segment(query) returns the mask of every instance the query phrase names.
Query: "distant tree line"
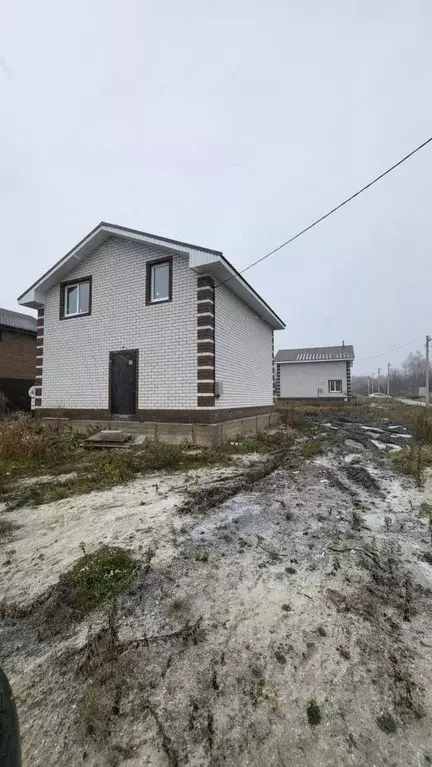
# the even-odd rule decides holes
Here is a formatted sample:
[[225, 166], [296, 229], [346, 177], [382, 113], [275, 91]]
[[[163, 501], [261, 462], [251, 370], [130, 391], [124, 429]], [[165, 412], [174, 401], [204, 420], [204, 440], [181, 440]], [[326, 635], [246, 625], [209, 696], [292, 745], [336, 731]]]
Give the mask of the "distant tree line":
[[[404, 396], [411, 397], [419, 395], [419, 387], [425, 387], [425, 381], [426, 361], [424, 355], [421, 351], [411, 352], [399, 368], [390, 367], [390, 396]], [[378, 391], [378, 385], [377, 372], [375, 371], [373, 378], [370, 376], [353, 376], [352, 381], [352, 392], [356, 394], [368, 395], [368, 378], [371, 392], [373, 382], [373, 391]], [[380, 382], [380, 392], [387, 393], [387, 371], [385, 370], [381, 373]], [[430, 380], [432, 385], [432, 368], [430, 368]]]

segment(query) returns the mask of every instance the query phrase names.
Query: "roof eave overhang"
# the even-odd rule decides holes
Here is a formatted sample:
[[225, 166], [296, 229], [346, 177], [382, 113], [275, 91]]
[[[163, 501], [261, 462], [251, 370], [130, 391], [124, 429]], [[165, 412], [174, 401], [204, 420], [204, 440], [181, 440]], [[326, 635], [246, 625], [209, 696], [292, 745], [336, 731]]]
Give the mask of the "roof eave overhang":
[[275, 330], [281, 330], [285, 328], [285, 324], [271, 309], [266, 303], [230, 265], [223, 256], [213, 256], [209, 254], [199, 255], [201, 254], [191, 252], [190, 257], [189, 266], [195, 270], [198, 274], [205, 274], [213, 277], [215, 281], [215, 290], [224, 285], [233, 293], [237, 296], [263, 320]]
[[111, 235], [107, 228], [108, 227], [100, 226], [94, 230], [50, 269], [27, 291], [18, 298], [18, 304], [35, 309], [44, 306], [46, 293], [56, 284], [66, 277], [74, 268], [80, 264], [93, 249], [103, 244]]
[[167, 251], [189, 255], [189, 267], [199, 273], [213, 275], [217, 284], [229, 282], [228, 288], [274, 329], [285, 329], [285, 324], [218, 251], [211, 251], [183, 243], [178, 242], [105, 223], [101, 223], [17, 299], [19, 304], [34, 309], [40, 308], [44, 305], [46, 293], [55, 285], [60, 282], [96, 248], [113, 236], [150, 245], [154, 248], [160, 248]]
[[337, 358], [323, 359], [318, 359], [288, 360], [278, 360], [276, 356], [275, 361], [276, 364], [293, 364], [316, 363], [325, 363], [332, 362], [341, 363], [349, 361], [354, 361], [355, 357], [346, 357], [338, 359]]

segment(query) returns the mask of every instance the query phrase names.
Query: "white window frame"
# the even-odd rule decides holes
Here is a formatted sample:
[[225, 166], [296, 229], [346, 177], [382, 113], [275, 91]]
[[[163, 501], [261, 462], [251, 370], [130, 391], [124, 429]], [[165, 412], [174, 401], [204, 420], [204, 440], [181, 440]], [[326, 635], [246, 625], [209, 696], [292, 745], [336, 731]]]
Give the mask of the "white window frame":
[[[90, 313], [91, 297], [91, 280], [89, 279], [87, 280], [80, 280], [75, 283], [69, 283], [63, 286], [64, 293], [63, 297], [64, 317], [71, 317], [89, 314]], [[80, 297], [80, 286], [86, 283], [89, 287], [89, 303], [87, 311], [79, 311]], [[68, 300], [68, 291], [78, 287], [77, 302], [78, 311], [74, 312], [67, 312]]]
[[[342, 379], [329, 379], [328, 382], [328, 389], [329, 393], [341, 393], [342, 395]], [[340, 389], [337, 388], [337, 384], [339, 384], [340, 382]]]
[[[170, 270], [171, 266], [169, 260], [150, 265], [150, 303], [154, 303], [165, 302], [170, 300]], [[154, 274], [156, 268], [167, 267], [168, 272], [168, 276], [167, 295], [164, 297], [160, 297], [158, 298], [153, 296], [154, 286]]]

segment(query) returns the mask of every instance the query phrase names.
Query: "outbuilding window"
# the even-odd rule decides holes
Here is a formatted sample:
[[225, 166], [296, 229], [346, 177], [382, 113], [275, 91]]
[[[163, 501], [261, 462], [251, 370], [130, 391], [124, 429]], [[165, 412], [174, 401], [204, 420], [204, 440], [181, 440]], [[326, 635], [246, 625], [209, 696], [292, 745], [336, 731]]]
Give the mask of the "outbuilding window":
[[329, 393], [342, 393], [342, 380], [340, 379], [336, 379], [332, 380], [328, 380], [328, 389]]
[[79, 280], [62, 283], [60, 289], [60, 319], [69, 318], [91, 314], [91, 277], [87, 277]]

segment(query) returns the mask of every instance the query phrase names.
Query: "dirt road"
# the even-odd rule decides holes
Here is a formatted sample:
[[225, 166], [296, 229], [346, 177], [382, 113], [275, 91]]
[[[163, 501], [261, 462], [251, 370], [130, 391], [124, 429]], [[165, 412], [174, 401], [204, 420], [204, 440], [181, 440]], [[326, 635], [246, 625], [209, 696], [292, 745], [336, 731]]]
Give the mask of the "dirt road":
[[[73, 503], [85, 511], [87, 541], [91, 544], [91, 516], [96, 513], [95, 536], [106, 542], [121, 516], [121, 530], [128, 524], [129, 543], [139, 552], [153, 546], [157, 555], [109, 614], [101, 612], [56, 634], [41, 631], [40, 609], [36, 606], [25, 616], [5, 610], [0, 635], [2, 661], [14, 687], [21, 721], [24, 766], [71, 767], [82, 763], [93, 767], [147, 765], [154, 767], [266, 766], [327, 767], [388, 765], [418, 767], [432, 763], [432, 566], [423, 559], [432, 545], [428, 519], [420, 514], [420, 504], [432, 498], [430, 478], [422, 490], [395, 474], [375, 445], [347, 437], [336, 439], [340, 421], [320, 428], [334, 438], [324, 454], [300, 461], [296, 449], [276, 471], [220, 505], [195, 513], [193, 503], [184, 509], [188, 491], [177, 482], [171, 492], [153, 476], [152, 483], [163, 490], [158, 506], [135, 510], [150, 480], [139, 480], [115, 491], [115, 502], [123, 502], [113, 524], [113, 497], [101, 492], [68, 501], [67, 512], [60, 518], [58, 503], [41, 507], [54, 548], [73, 522]], [[8, 573], [8, 599], [26, 603], [25, 577]], [[22, 524], [14, 555], [26, 557], [25, 509], [10, 515]], [[199, 478], [222, 486], [228, 477], [197, 474]], [[44, 590], [41, 582], [36, 589], [28, 567], [28, 595]], [[40, 517], [34, 547], [41, 545]], [[102, 537], [103, 517], [112, 524]]]

